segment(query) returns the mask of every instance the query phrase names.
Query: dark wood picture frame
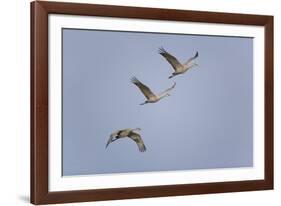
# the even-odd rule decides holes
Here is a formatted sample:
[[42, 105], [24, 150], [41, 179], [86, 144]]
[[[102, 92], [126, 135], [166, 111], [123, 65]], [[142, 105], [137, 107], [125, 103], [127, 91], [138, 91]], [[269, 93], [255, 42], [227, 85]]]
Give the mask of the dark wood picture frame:
[[[198, 194], [245, 191], [273, 189], [273, 80], [273, 16], [224, 13], [193, 11], [147, 8], [143, 8], [86, 4], [35, 1], [31, 3], [31, 203], [36, 204], [63, 203], [87, 201], [110, 200], [132, 198], [158, 197], [169, 196]], [[265, 30], [265, 49], [264, 53], [265, 61], [265, 77], [264, 82], [265, 94], [265, 118], [264, 122], [265, 126], [264, 169], [265, 176], [264, 180], [237, 181], [227, 182], [205, 183], [139, 187], [126, 188], [104, 189], [49, 192], [48, 187], [48, 78], [48, 14], [62, 14], [113, 17], [143, 19], [154, 19], [159, 20], [199, 22], [264, 26]]]

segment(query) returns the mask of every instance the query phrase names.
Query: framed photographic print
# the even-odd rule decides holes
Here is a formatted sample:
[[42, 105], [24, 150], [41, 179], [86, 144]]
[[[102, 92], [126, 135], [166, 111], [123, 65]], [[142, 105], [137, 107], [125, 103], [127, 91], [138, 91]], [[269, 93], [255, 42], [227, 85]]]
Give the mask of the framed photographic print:
[[122, 199], [229, 192], [273, 189], [273, 16], [161, 9], [36, 1], [31, 3], [31, 203], [36, 204], [43, 204]]

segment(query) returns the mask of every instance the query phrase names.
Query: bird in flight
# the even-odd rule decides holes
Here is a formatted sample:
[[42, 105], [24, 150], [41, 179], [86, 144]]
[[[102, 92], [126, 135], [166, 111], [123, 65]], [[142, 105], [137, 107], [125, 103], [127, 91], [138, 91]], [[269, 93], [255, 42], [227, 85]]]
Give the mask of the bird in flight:
[[176, 85], [175, 81], [171, 88], [169, 88], [161, 93], [157, 95], [152, 92], [149, 87], [140, 82], [136, 77], [132, 77], [131, 80], [131, 82], [137, 86], [146, 98], [147, 100], [139, 105], [143, 105], [149, 103], [155, 103], [159, 101], [160, 100], [165, 97], [170, 96], [170, 92]]
[[146, 148], [140, 134], [138, 132], [142, 129], [138, 128], [134, 128], [136, 129], [126, 129], [118, 130], [114, 132], [111, 134], [109, 139], [106, 145], [106, 149], [107, 148], [109, 144], [121, 138], [123, 138], [127, 137], [131, 139], [136, 143], [138, 147], [140, 152], [145, 152], [146, 150]]
[[199, 56], [198, 51], [197, 51], [195, 55], [189, 59], [184, 63], [183, 64], [178, 61], [176, 57], [175, 57], [169, 53], [162, 47], [159, 50], [159, 54], [163, 56], [170, 64], [173, 67], [174, 71], [171, 76], [168, 77], [171, 78], [172, 78], [177, 75], [185, 73], [187, 71], [193, 67], [198, 66], [198, 64], [196, 64], [194, 60]]

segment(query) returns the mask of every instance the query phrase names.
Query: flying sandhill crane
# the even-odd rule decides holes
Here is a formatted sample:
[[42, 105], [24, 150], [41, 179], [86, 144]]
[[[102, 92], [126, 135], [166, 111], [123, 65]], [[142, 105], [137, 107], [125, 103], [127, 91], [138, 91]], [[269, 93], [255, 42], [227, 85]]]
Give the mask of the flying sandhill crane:
[[169, 88], [163, 92], [158, 95], [156, 95], [150, 90], [151, 89], [139, 81], [136, 77], [132, 77], [131, 80], [131, 82], [137, 86], [141, 91], [146, 98], [147, 100], [143, 103], [139, 104], [142, 105], [149, 103], [153, 103], [157, 102], [161, 99], [165, 97], [170, 96], [170, 92], [176, 85], [175, 81], [171, 88]]
[[193, 67], [198, 66], [195, 62], [194, 60], [198, 57], [198, 52], [192, 57], [189, 59], [184, 63], [183, 64], [178, 61], [174, 56], [169, 53], [162, 47], [159, 50], [159, 54], [163, 56], [171, 65], [175, 71], [175, 72], [171, 73], [173, 74], [168, 78], [171, 78], [177, 75], [185, 73], [185, 72]]
[[146, 148], [142, 139], [139, 133], [138, 132], [142, 129], [138, 128], [134, 128], [136, 129], [126, 129], [118, 130], [114, 132], [111, 134], [109, 139], [106, 145], [106, 149], [107, 148], [109, 144], [121, 138], [123, 138], [127, 137], [131, 139], [136, 143], [138, 147], [140, 152], [142, 152], [146, 151]]

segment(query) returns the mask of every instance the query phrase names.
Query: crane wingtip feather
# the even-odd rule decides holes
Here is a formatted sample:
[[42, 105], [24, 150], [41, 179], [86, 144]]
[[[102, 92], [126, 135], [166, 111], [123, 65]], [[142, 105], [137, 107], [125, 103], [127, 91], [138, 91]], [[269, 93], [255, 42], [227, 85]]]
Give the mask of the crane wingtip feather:
[[158, 54], [162, 54], [161, 55], [166, 53], [166, 50], [161, 46], [158, 51], [160, 53]]
[[130, 79], [132, 83], [136, 83], [140, 81], [134, 76], [132, 77], [130, 78], [132, 79]]

